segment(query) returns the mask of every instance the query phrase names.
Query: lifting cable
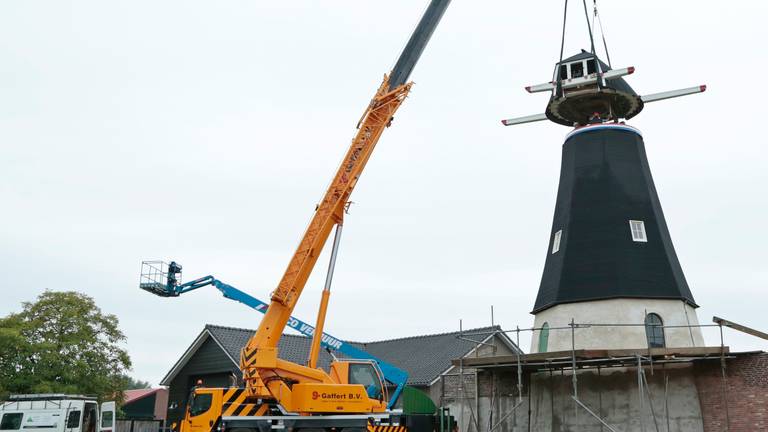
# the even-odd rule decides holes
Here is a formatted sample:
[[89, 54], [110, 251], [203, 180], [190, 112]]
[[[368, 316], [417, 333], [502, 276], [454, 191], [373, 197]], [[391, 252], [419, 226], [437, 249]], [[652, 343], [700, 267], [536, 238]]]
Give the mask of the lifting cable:
[[597, 85], [598, 91], [602, 91], [603, 86], [605, 85], [605, 81], [601, 77], [603, 73], [599, 58], [597, 56], [595, 48], [594, 37], [592, 29], [592, 25], [590, 25], [589, 13], [586, 0], [582, 0], [585, 16], [586, 22], [588, 29], [591, 47], [591, 51], [595, 64], [596, 69], [598, 73]]
[[[595, 18], [597, 18], [600, 29], [601, 35], [609, 66], [611, 65], [611, 63], [601, 19], [598, 13], [597, 0], [593, 0], [593, 5], [594, 15], [591, 25], [590, 23], [588, 10], [586, 0], [583, 0], [583, 4], [590, 40], [592, 54], [596, 55], [595, 48], [593, 29], [595, 22]], [[567, 18], [568, 0], [564, 0], [564, 5], [563, 24], [562, 29], [560, 55], [559, 62], [562, 62], [563, 58]]]
[[[598, 12], [597, 0], [593, 0], [593, 15], [591, 24], [590, 22], [587, 4], [587, 0], [582, 0], [589, 34], [591, 48], [591, 52], [595, 58], [596, 63], [598, 63], [598, 69], [602, 69], [599, 66], [599, 61], [596, 53], [593, 30], [595, 27], [595, 18], [599, 27], [604, 48], [609, 68], [612, 68], [612, 64], [603, 27], [601, 18]], [[563, 59], [566, 29], [567, 25], [568, 0], [564, 0], [564, 7], [562, 31], [561, 40], [560, 55], [558, 64], [562, 63]], [[559, 69], [555, 71], [556, 78], [555, 81], [559, 87], [562, 80]], [[598, 87], [602, 87], [600, 82], [598, 80]]]
[[592, 26], [590, 25], [588, 9], [587, 7], [586, 0], [583, 0], [584, 11], [590, 38], [591, 47], [591, 51], [593, 55], [596, 55], [595, 50], [594, 39], [593, 37]]
[[[561, 45], [559, 63], [561, 63], [563, 59], [563, 55], [565, 39], [567, 16], [568, 0], [565, 0], [564, 10], [563, 21], [562, 35], [561, 40]], [[558, 75], [559, 77], [559, 72]]]
[[609, 51], [607, 45], [605, 34], [601, 20], [601, 18], [598, 12], [597, 4], [597, 0], [593, 0], [594, 7], [593, 26], [594, 29], [594, 20], [596, 17], [600, 30], [601, 36], [605, 51], [607, 60], [609, 67], [613, 68], [612, 67]]
[[567, 18], [568, 0], [565, 0], [563, 19], [563, 23], [561, 40], [560, 57], [558, 63], [558, 65], [555, 70], [555, 75], [554, 80], [556, 83], [556, 94], [561, 96], [562, 92], [562, 78], [560, 70], [562, 66], [561, 65], [563, 58], [565, 38]]

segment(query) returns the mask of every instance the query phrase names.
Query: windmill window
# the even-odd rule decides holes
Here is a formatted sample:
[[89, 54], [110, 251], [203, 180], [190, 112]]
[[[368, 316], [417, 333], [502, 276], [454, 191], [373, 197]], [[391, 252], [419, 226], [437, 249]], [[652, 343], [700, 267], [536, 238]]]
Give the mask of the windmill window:
[[583, 63], [580, 62], [571, 64], [571, 78], [578, 78], [583, 76], [584, 74], [584, 67]]
[[597, 72], [596, 63], [597, 62], [593, 59], [589, 60], [587, 60], [587, 72], [588, 74], [592, 74]]
[[561, 64], [559, 73], [561, 81], [562, 80], [567, 80], [568, 78], [568, 72], [567, 65], [562, 65]]
[[663, 322], [660, 316], [654, 313], [646, 314], [645, 323], [646, 334], [649, 348], [665, 348], [665, 339]]
[[548, 346], [549, 326], [547, 322], [542, 324], [542, 326], [539, 335], [538, 352], [542, 353], [548, 351]]
[[631, 220], [629, 222], [630, 224], [632, 239], [635, 242], [648, 242], [644, 222], [645, 221]]
[[562, 230], [559, 230], [554, 234], [552, 248], [551, 253], [553, 254], [557, 253], [560, 249], [560, 246], [562, 234]]

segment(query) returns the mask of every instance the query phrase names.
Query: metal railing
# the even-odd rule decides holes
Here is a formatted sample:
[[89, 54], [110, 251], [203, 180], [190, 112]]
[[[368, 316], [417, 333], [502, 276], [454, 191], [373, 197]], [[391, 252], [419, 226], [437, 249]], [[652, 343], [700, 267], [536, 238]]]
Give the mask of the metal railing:
[[[667, 402], [669, 379], [665, 372], [664, 383], [664, 405], [667, 409], [664, 417], [654, 410], [654, 401], [645, 371], [647, 366], [653, 374], [654, 363], [690, 362], [704, 357], [695, 357], [654, 360], [654, 348], [648, 345], [648, 353], [640, 353], [646, 348], [638, 348], [634, 355], [619, 358], [611, 357], [614, 362], [606, 366], [604, 359], [587, 359], [576, 356], [580, 350], [577, 335], [582, 336], [577, 330], [592, 329], [639, 327], [646, 329], [688, 329], [691, 335], [691, 341], [694, 346], [693, 329], [718, 329], [719, 349], [710, 358], [719, 359], [721, 372], [721, 394], [725, 416], [726, 432], [730, 423], [730, 415], [728, 406], [727, 359], [733, 357], [728, 354], [723, 329], [727, 327], [764, 339], [765, 333], [719, 318], [713, 317], [714, 324], [671, 325], [619, 323], [576, 323], [573, 317], [567, 326], [517, 328], [510, 330], [497, 329], [490, 332], [496, 334], [513, 335], [519, 348], [521, 333], [547, 331], [570, 331], [570, 357], [534, 363], [524, 361], [524, 355], [519, 352], [515, 355], [516, 359], [513, 364], [517, 369], [517, 401], [510, 411], [495, 422], [489, 420], [485, 432], [493, 432], [514, 414], [523, 401], [523, 370], [525, 366], [542, 365], [561, 370], [570, 369], [572, 382], [570, 396], [574, 403], [575, 414], [580, 409], [598, 421], [601, 426], [613, 432], [618, 432], [617, 426], [610, 424], [579, 398], [579, 370], [597, 367], [598, 371], [603, 367], [633, 367], [637, 370], [638, 394], [641, 412], [646, 400], [655, 431], [660, 432], [665, 417], [668, 431], [670, 421]], [[489, 332], [473, 333], [461, 332], [461, 323], [458, 338], [475, 343], [477, 348], [487, 344]], [[481, 432], [477, 402], [474, 410], [470, 403], [469, 409], [470, 417], [468, 425], [474, 427], [475, 432]], [[465, 393], [464, 382], [464, 358], [459, 360], [459, 373], [460, 379], [458, 393]], [[461, 413], [468, 398], [458, 394], [456, 398], [462, 405]], [[494, 409], [494, 396], [492, 394], [490, 412]], [[483, 340], [471, 339], [475, 336]], [[475, 393], [474, 400], [480, 396]]]

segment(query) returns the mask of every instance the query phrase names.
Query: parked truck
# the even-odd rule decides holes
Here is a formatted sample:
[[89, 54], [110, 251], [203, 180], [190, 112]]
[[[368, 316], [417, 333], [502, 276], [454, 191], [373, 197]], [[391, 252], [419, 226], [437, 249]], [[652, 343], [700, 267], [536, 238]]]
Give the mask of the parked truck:
[[19, 431], [30, 432], [115, 432], [116, 403], [112, 401], [99, 404], [96, 398], [82, 395], [52, 394], [20, 394], [10, 396], [8, 400], [0, 403], [0, 431], [7, 432]]

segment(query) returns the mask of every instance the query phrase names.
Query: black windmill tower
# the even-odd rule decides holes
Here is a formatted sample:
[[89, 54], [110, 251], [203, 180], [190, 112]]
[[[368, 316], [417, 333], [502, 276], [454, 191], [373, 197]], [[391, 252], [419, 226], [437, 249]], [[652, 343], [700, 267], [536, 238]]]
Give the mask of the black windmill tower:
[[[701, 342], [700, 332], [690, 328], [680, 331], [665, 330], [661, 325], [676, 324], [695, 324], [695, 303], [674, 249], [650, 170], [641, 132], [623, 122], [640, 113], [647, 103], [703, 92], [707, 87], [701, 86], [643, 96], [638, 95], [623, 78], [633, 73], [635, 68], [612, 69], [606, 45], [607, 64], [596, 55], [591, 26], [586, 16], [592, 49], [563, 59], [562, 50], [551, 82], [525, 88], [529, 92], [552, 92], [545, 113], [502, 121], [507, 126], [545, 120], [574, 128], [567, 136], [563, 145], [559, 187], [543, 275], [533, 312], [538, 330], [534, 336], [532, 351], [545, 352], [571, 348], [571, 332], [560, 332], [565, 340], [557, 341], [554, 331], [550, 339], [548, 327], [566, 326], [573, 320], [582, 323], [609, 320], [613, 323], [639, 324], [634, 335], [593, 332], [593, 337], [583, 336], [581, 348], [638, 348], [646, 343], [652, 346], [694, 346]], [[621, 299], [622, 303], [593, 303]], [[673, 300], [675, 304], [669, 305], [657, 300]]]

